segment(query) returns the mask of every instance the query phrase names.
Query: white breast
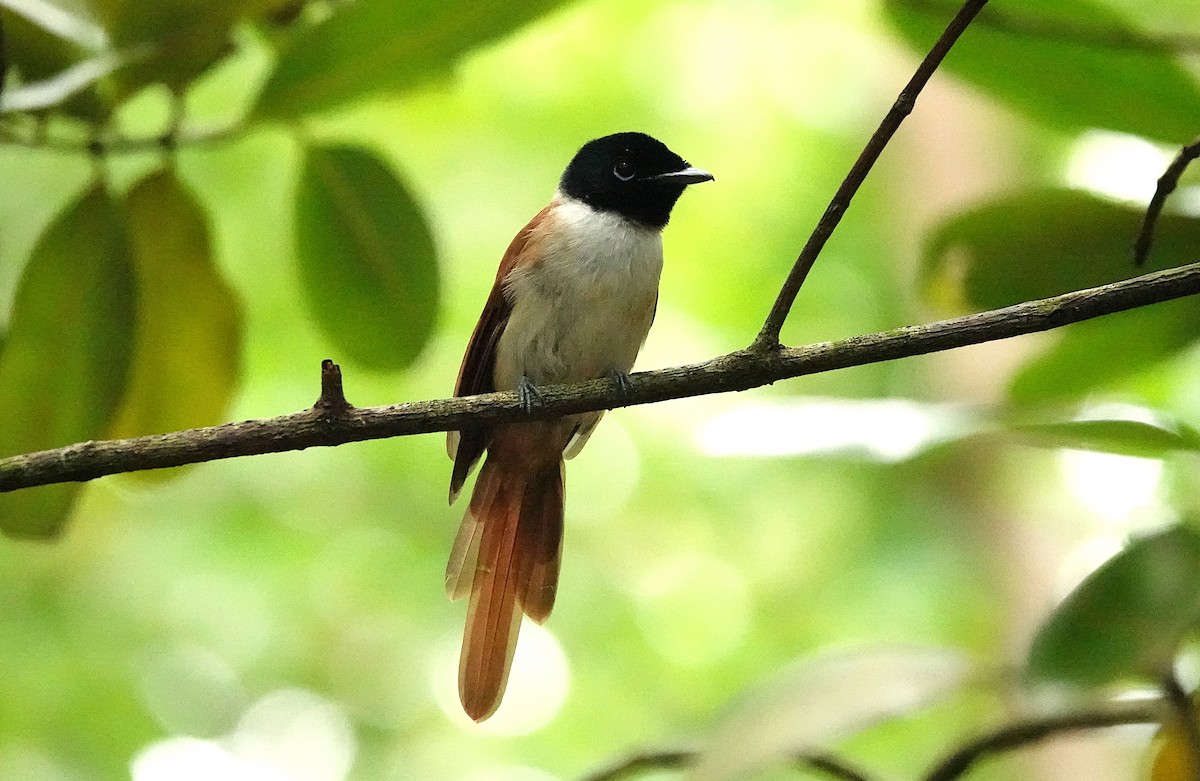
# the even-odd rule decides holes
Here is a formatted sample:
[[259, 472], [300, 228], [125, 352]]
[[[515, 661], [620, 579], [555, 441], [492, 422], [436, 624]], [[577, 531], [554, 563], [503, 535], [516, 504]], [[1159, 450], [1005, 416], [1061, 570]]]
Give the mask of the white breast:
[[648, 332], [653, 316], [662, 264], [661, 232], [607, 212], [596, 211], [587, 205], [558, 194], [556, 205], [539, 229], [545, 232], [530, 241], [543, 240], [541, 263], [511, 275], [508, 284], [514, 307], [497, 349], [496, 378], [498, 388], [516, 388], [523, 374], [538, 384], [578, 381], [605, 376], [613, 370], [629, 372]]

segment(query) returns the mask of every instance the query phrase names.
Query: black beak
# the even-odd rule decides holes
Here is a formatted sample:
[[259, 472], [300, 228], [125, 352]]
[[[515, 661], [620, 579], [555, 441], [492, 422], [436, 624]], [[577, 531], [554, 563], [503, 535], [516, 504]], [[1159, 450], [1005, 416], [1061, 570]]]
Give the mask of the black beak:
[[712, 174], [704, 170], [694, 167], [689, 167], [682, 170], [655, 175], [647, 178], [647, 181], [660, 181], [672, 183], [686, 185], [714, 180], [715, 178]]

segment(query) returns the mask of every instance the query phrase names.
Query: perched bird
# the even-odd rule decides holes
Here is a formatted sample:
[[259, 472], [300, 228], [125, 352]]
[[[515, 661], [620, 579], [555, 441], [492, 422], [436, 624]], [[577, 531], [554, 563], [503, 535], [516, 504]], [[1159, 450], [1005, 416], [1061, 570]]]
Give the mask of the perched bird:
[[[456, 397], [502, 390], [517, 391], [527, 412], [542, 403], [539, 386], [609, 377], [623, 393], [631, 389], [629, 373], [655, 316], [662, 259], [661, 233], [686, 186], [714, 179], [710, 173], [691, 166], [654, 137], [627, 131], [585, 143], [567, 166], [552, 200], [514, 238], [503, 257], [494, 284], [469, 343], [456, 384]], [[564, 460], [578, 454], [604, 413], [593, 412], [552, 419], [464, 429], [448, 435], [448, 452], [454, 463], [449, 495], [452, 504], [477, 461], [487, 452], [446, 568], [446, 587], [452, 601], [470, 595], [460, 662], [459, 693], [466, 713], [477, 722], [488, 718], [498, 706], [504, 691], [523, 613], [541, 624], [549, 617], [555, 599], [563, 538]]]

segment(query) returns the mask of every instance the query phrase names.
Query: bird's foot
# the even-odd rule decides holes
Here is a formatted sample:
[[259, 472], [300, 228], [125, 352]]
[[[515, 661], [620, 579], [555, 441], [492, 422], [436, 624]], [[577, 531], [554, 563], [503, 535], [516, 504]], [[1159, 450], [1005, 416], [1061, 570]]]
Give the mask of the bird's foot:
[[521, 407], [524, 413], [528, 415], [534, 410], [544, 405], [545, 401], [544, 397], [531, 380], [526, 376], [522, 376], [517, 392], [518, 392]]
[[616, 387], [619, 396], [626, 397], [632, 393], [633, 389], [633, 383], [629, 374], [618, 369], [612, 369], [609, 373], [610, 378]]

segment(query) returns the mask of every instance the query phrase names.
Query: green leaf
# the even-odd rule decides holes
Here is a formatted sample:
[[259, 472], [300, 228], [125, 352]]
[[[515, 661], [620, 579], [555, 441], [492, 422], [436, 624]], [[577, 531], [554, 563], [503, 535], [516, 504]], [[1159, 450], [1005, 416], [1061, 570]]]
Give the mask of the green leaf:
[[[103, 436], [124, 393], [135, 332], [135, 280], [119, 209], [99, 183], [59, 216], [38, 241], [18, 283], [7, 341], [0, 363], [0, 457], [62, 446]], [[80, 484], [62, 484], [0, 494], [0, 529], [17, 536], [53, 536], [63, 528]]]
[[125, 207], [140, 296], [137, 338], [126, 399], [110, 433], [114, 437], [128, 437], [215, 424], [222, 421], [237, 384], [240, 363], [241, 321], [238, 302], [213, 265], [207, 218], [191, 193], [169, 168], [147, 176], [128, 193]]
[[438, 306], [438, 280], [434, 241], [422, 212], [406, 188], [378, 158], [364, 149], [346, 146], [308, 148], [295, 204], [297, 256], [308, 305], [320, 327], [339, 350], [366, 366], [376, 369], [400, 369], [414, 361], [431, 334]]
[[1079, 420], [1059, 422], [1017, 425], [1010, 429], [1027, 444], [1043, 447], [1088, 450], [1134, 456], [1157, 458], [1179, 451], [1200, 451], [1200, 433], [1190, 427], [1180, 426], [1174, 429], [1140, 421], [1128, 420]]
[[1056, 403], [1077, 399], [1091, 391], [1111, 386], [1129, 376], [1152, 367], [1193, 345], [1200, 334], [1200, 299], [1190, 297], [1114, 314], [1074, 325], [1065, 330], [1056, 344], [1020, 369], [1009, 387], [1009, 398], [1021, 405]]
[[[1105, 46], [1069, 33], [1082, 30], [1083, 37], [1118, 38], [1135, 43], [1143, 39], [1119, 13], [1094, 0], [1010, 0], [985, 7], [948, 56], [943, 67], [1001, 100], [1048, 124], [1072, 130], [1100, 127], [1175, 143], [1193, 140], [1200, 125], [1200, 87], [1171, 53], [1160, 47], [1131, 45]], [[926, 53], [961, 4], [923, 0], [889, 0], [885, 5], [888, 18], [904, 39], [920, 54]], [[1069, 31], [1066, 35], [1050, 32], [1055, 28]], [[1045, 27], [1045, 33], [1030, 32]]]
[[559, 4], [562, 0], [484, 0], [412, 0], [403, 3], [392, 0], [361, 0], [341, 7], [332, 17], [296, 35], [287, 44], [260, 97], [255, 113], [262, 118], [281, 120], [328, 109], [379, 91], [397, 92], [413, 88], [447, 72], [455, 60], [483, 44], [501, 37]]
[[[945, 309], [991, 309], [1117, 281], [1148, 271], [1194, 262], [1200, 218], [1165, 214], [1160, 221], [1151, 258], [1144, 270], [1132, 266], [1130, 249], [1143, 217], [1139, 210], [1071, 190], [1043, 189], [1003, 197], [954, 216], [935, 230], [928, 241], [924, 262], [926, 296]], [[1200, 300], [1184, 299], [1072, 325], [1049, 352], [1026, 367], [1017, 377], [1011, 390], [1012, 399], [1025, 403], [1067, 399], [1151, 365], [1178, 352], [1200, 337]]]
[[155, 0], [155, 2], [113, 2], [107, 12], [107, 25], [117, 46], [144, 51], [144, 58], [118, 73], [118, 79], [127, 95], [150, 83], [162, 83], [174, 90], [180, 90], [223, 56], [229, 50], [231, 29], [235, 19], [229, 1], [195, 2], [191, 0]]
[[924, 280], [931, 299], [954, 308], [991, 309], [1122, 280], [1147, 272], [1194, 262], [1197, 258], [1200, 218], [1169, 214], [1163, 215], [1156, 230], [1154, 247], [1146, 268], [1134, 267], [1131, 248], [1141, 224], [1144, 211], [1126, 205], [1110, 202], [1080, 191], [1063, 189], [1035, 189], [1003, 196], [953, 216], [933, 230], [925, 245]]
[[1099, 686], [1128, 681], [1156, 680], [1170, 670], [1182, 642], [1200, 621], [1200, 534], [1182, 525], [1135, 541], [1089, 576], [1057, 607], [1036, 634], [1029, 657], [1029, 672], [1036, 678]]

